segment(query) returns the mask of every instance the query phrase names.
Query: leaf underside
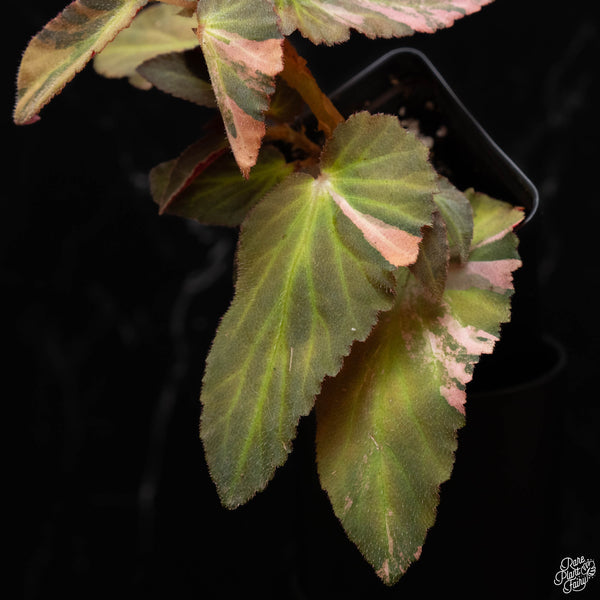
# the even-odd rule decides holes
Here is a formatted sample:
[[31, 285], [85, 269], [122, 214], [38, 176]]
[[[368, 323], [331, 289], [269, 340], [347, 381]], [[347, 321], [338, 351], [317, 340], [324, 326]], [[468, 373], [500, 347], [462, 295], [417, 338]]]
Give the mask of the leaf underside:
[[146, 4], [148, 0], [77, 0], [68, 6], [39, 33], [30, 42], [24, 53], [17, 80], [17, 101], [14, 114], [14, 121], [18, 124], [27, 124], [37, 120], [40, 111], [81, 70], [93, 56], [99, 52], [123, 29], [129, 25], [139, 10]]
[[[434, 302], [424, 297], [422, 284], [407, 268], [398, 271], [397, 298], [393, 309], [383, 316], [366, 342], [355, 345], [338, 376], [326, 381], [317, 403], [317, 460], [321, 484], [328, 494], [335, 512], [349, 536], [386, 584], [394, 584], [420, 554], [427, 531], [434, 523], [440, 484], [450, 477], [456, 446], [456, 431], [464, 422], [465, 387], [481, 354], [491, 352], [498, 337], [500, 324], [509, 320], [513, 270], [520, 265], [516, 249], [517, 240], [511, 229], [522, 217], [521, 211], [482, 195], [468, 192], [474, 208], [474, 241], [467, 263], [450, 262], [446, 288], [440, 302]], [[490, 216], [499, 212], [508, 218], [503, 222], [491, 227]]]
[[208, 80], [208, 74], [205, 70], [205, 64], [201, 52], [194, 50], [184, 52], [177, 52], [166, 54], [162, 54], [146, 61], [136, 68], [136, 72], [146, 81], [158, 89], [175, 97], [206, 107], [216, 107], [216, 102], [212, 88]]
[[[394, 117], [361, 113], [339, 126], [324, 151], [321, 175], [316, 178], [299, 172], [289, 176], [261, 200], [243, 222], [238, 251], [238, 278], [233, 302], [220, 325], [207, 361], [201, 399], [203, 404], [201, 430], [208, 465], [224, 505], [234, 508], [264, 488], [290, 451], [299, 418], [310, 411], [324, 378], [337, 373], [354, 340], [365, 340], [381, 311], [390, 309], [391, 264], [372, 241], [373, 231], [401, 232], [409, 239], [412, 252], [413, 237], [420, 241], [420, 229], [430, 222], [435, 188], [435, 174], [413, 136], [405, 132]], [[339, 139], [353, 140], [360, 149], [349, 153]], [[404, 153], [413, 155], [408, 165], [401, 162]], [[369, 143], [374, 130], [380, 143]]]

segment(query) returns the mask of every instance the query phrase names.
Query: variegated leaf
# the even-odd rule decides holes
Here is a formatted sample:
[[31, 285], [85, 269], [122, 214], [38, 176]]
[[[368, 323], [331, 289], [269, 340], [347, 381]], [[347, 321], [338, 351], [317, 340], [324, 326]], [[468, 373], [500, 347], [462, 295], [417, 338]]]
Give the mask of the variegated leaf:
[[196, 177], [227, 152], [226, 138], [212, 123], [205, 131], [201, 139], [186, 149], [178, 158], [162, 163], [154, 168], [150, 174], [151, 191], [155, 202], [159, 205], [161, 213], [167, 212], [171, 204], [181, 192], [185, 190]]
[[206, 107], [216, 107], [216, 102], [212, 88], [208, 80], [208, 73], [204, 74], [205, 66], [203, 57], [199, 51], [192, 51], [163, 54], [145, 62], [137, 68], [137, 72], [142, 78], [162, 91], [184, 100]]
[[505, 234], [510, 231], [515, 225], [515, 215], [517, 214], [512, 206], [506, 203], [497, 201], [491, 202], [488, 197], [483, 194], [477, 193], [473, 189], [465, 190], [465, 194], [469, 200], [477, 223], [477, 228], [474, 228], [471, 245], [473, 251], [488, 245], [493, 241], [504, 238]]
[[40, 111], [82, 69], [93, 56], [99, 52], [123, 29], [129, 25], [139, 10], [146, 4], [149, 0], [78, 0], [73, 2], [60, 14], [46, 25], [30, 42], [24, 53], [20, 67], [17, 82], [17, 101], [14, 114], [14, 121], [18, 124], [27, 124], [37, 120]]
[[[516, 251], [516, 237], [510, 233], [523, 216], [522, 209], [515, 208], [508, 204], [495, 200], [469, 189], [465, 193], [472, 204], [474, 215], [474, 227], [472, 247], [468, 262], [463, 265], [451, 265], [448, 276], [447, 287], [448, 303], [452, 297], [457, 304], [460, 298], [469, 297], [462, 292], [476, 289], [483, 290], [483, 297], [508, 296], [512, 293], [512, 272], [519, 267], [521, 263]], [[484, 310], [485, 302], [481, 299], [481, 309]], [[471, 318], [477, 317], [475, 311]]]
[[253, 207], [275, 186], [294, 170], [293, 164], [287, 164], [282, 154], [271, 146], [263, 146], [256, 164], [247, 180], [242, 178], [234, 158], [230, 153], [221, 154], [215, 161], [193, 177], [176, 193], [169, 198], [162, 197], [162, 201], [164, 208], [160, 211], [194, 219], [205, 224], [235, 227], [239, 226]]
[[316, 178], [305, 174], [292, 174], [262, 199], [243, 222], [238, 253], [239, 275], [232, 305], [222, 320], [208, 359], [201, 398], [203, 405], [201, 433], [211, 474], [224, 504], [234, 508], [265, 487], [275, 471], [287, 458], [299, 418], [309, 412], [324, 377], [335, 375], [354, 340], [365, 340], [380, 311], [390, 308], [390, 271], [397, 254], [411, 261], [423, 227], [430, 223], [436, 175], [418, 141], [400, 126], [397, 118], [360, 113], [338, 127], [324, 149], [322, 174]]
[[440, 176], [437, 181], [439, 190], [434, 196], [434, 202], [437, 207], [431, 228], [426, 231], [421, 244], [418, 258], [415, 264], [410, 267], [411, 272], [422, 285], [422, 292], [427, 301], [438, 303], [441, 299], [445, 289], [450, 261], [467, 262], [469, 255], [473, 233], [473, 212], [471, 204], [465, 193], [461, 192], [446, 179]]
[[445, 177], [439, 177], [438, 182], [439, 192], [434, 196], [434, 200], [446, 225], [450, 258], [464, 263], [468, 259], [473, 233], [473, 214], [471, 204], [465, 194], [452, 185]]
[[[427, 531], [434, 523], [441, 483], [450, 477], [456, 446], [456, 430], [464, 424], [465, 387], [481, 354], [491, 352], [499, 334], [500, 324], [510, 318], [511, 274], [520, 264], [516, 250], [517, 240], [511, 229], [522, 217], [521, 211], [484, 196], [468, 192], [474, 207], [475, 241], [467, 264], [451, 264], [443, 299], [437, 303], [423, 296], [421, 285], [406, 268], [399, 271], [395, 308], [382, 316], [367, 342], [355, 345], [337, 377], [327, 380], [317, 401], [317, 457], [320, 479], [345, 530], [386, 584], [394, 584], [420, 554]], [[507, 218], [491, 227], [491, 216], [502, 212]]]
[[424, 224], [429, 224], [434, 206], [431, 199], [431, 190], [435, 190], [435, 173], [429, 164], [427, 148], [412, 135], [402, 128], [397, 118], [390, 115], [371, 115], [365, 111], [352, 116], [344, 123], [336, 128], [334, 135], [324, 149], [321, 161], [321, 172], [320, 181], [344, 213], [363, 233], [368, 242], [372, 245], [394, 266], [406, 266], [414, 263], [417, 258]]
[[432, 33], [438, 29], [451, 26], [456, 20], [468, 14], [478, 11], [493, 0], [274, 0], [276, 9], [281, 18], [283, 34], [288, 35], [297, 29], [314, 43], [334, 44], [345, 41], [349, 38], [351, 28], [371, 38], [381, 37], [385, 38], [406, 36], [418, 32]]
[[141, 81], [136, 71], [142, 63], [159, 55], [191, 49], [198, 45], [198, 40], [193, 30], [196, 26], [196, 20], [190, 17], [181, 16], [181, 8], [159, 3], [145, 9], [139, 13], [128, 28], [120, 32], [112, 42], [94, 58], [94, 68], [101, 75], [112, 78], [129, 77], [132, 83], [138, 87], [149, 88], [150, 84], [146, 81]]
[[265, 131], [264, 114], [269, 104], [269, 98], [274, 91], [274, 78], [283, 68], [282, 38], [277, 25], [277, 19], [271, 3], [267, 0], [229, 0], [225, 2], [218, 0], [199, 0], [197, 9], [198, 21], [198, 35], [206, 60], [213, 88], [225, 125], [230, 144], [241, 171], [247, 177], [256, 160]]

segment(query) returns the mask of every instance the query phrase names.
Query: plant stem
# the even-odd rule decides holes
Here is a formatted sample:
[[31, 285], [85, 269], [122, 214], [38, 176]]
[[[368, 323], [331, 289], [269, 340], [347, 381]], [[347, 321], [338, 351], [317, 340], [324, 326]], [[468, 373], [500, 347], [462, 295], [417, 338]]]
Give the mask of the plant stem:
[[294, 148], [298, 148], [304, 151], [311, 156], [318, 157], [321, 152], [321, 147], [317, 144], [313, 142], [306, 136], [304, 132], [295, 130], [287, 124], [272, 125], [266, 130], [265, 137], [266, 140], [279, 140], [291, 144]]
[[318, 121], [319, 129], [325, 133], [326, 137], [330, 137], [336, 127], [345, 120], [327, 96], [323, 93], [306, 64], [306, 60], [299, 56], [292, 44], [286, 39], [284, 43], [284, 68], [280, 75], [288, 85], [298, 92], [314, 114]]

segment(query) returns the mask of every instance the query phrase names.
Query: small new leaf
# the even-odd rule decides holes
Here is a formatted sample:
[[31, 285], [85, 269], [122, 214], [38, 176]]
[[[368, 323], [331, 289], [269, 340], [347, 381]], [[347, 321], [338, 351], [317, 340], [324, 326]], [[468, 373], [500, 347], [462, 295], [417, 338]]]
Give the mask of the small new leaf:
[[409, 269], [422, 286], [422, 294], [427, 302], [437, 304], [442, 298], [445, 287], [449, 264], [449, 250], [447, 228], [440, 214], [436, 211], [433, 215], [432, 227], [425, 230], [417, 260]]
[[27, 124], [37, 121], [40, 110], [81, 70], [93, 56], [101, 51], [119, 32], [130, 24], [139, 10], [146, 4], [149, 0], [77, 0], [68, 6], [39, 33], [30, 42], [23, 56], [17, 79], [17, 101], [14, 113], [15, 124]]
[[[467, 264], [452, 263], [443, 296], [437, 303], [423, 293], [423, 287], [407, 269], [399, 270], [396, 303], [392, 310], [383, 315], [366, 342], [355, 345], [342, 370], [334, 379], [327, 380], [317, 401], [317, 458], [320, 480], [344, 529], [386, 584], [393, 585], [420, 554], [427, 531], [434, 523], [439, 496], [439, 487], [450, 475], [453, 466], [457, 429], [464, 424], [465, 385], [471, 380], [474, 366], [481, 354], [491, 352], [498, 337], [500, 324], [509, 320], [512, 288], [512, 271], [520, 265], [516, 249], [517, 240], [511, 229], [522, 217], [521, 211], [484, 196], [469, 192], [475, 208], [474, 238], [479, 243], [473, 247]], [[499, 212], [505, 213], [506, 221], [493, 227], [488, 219]]]
[[445, 178], [440, 176], [438, 180], [439, 192], [434, 195], [434, 201], [438, 208], [446, 226], [449, 249], [451, 259], [464, 262], [468, 259], [473, 235], [473, 211], [470, 203], [466, 195], [455, 187]]

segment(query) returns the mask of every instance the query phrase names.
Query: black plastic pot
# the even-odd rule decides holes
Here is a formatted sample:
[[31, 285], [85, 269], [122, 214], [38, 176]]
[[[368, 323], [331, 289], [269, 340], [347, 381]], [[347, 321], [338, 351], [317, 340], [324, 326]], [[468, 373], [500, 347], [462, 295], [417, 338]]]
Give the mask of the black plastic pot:
[[301, 536], [305, 543], [298, 568], [300, 598], [383, 598], [390, 597], [417, 598], [452, 593], [462, 597], [505, 598], [547, 598], [553, 591], [552, 522], [554, 518], [556, 439], [560, 434], [560, 416], [558, 410], [565, 354], [559, 343], [545, 335], [537, 317], [536, 250], [538, 193], [534, 185], [486, 133], [423, 54], [413, 49], [402, 48], [387, 54], [331, 94], [334, 104], [346, 116], [361, 109], [398, 115], [409, 124], [418, 121], [420, 132], [432, 140], [431, 158], [437, 170], [462, 189], [471, 187], [525, 209], [526, 217], [518, 229], [523, 267], [516, 273], [512, 323], [503, 327], [503, 335], [493, 355], [483, 357], [469, 386], [467, 400], [467, 424], [459, 433], [459, 447], [452, 479], [442, 486], [438, 517], [425, 542], [421, 557], [392, 590], [384, 587], [345, 536], [313, 472], [314, 420], [307, 420], [296, 444], [296, 454], [304, 455], [303, 474]]
[[348, 115], [360, 110], [399, 115], [402, 120], [418, 120], [422, 134], [432, 137], [435, 142], [431, 158], [438, 172], [448, 177], [460, 188], [472, 187], [518, 206], [524, 207], [527, 215], [525, 223], [531, 221], [538, 207], [538, 192], [533, 184], [491, 138], [468, 111], [427, 58], [419, 51], [409, 48], [400, 48], [383, 56], [330, 94], [330, 98], [343, 115]]

